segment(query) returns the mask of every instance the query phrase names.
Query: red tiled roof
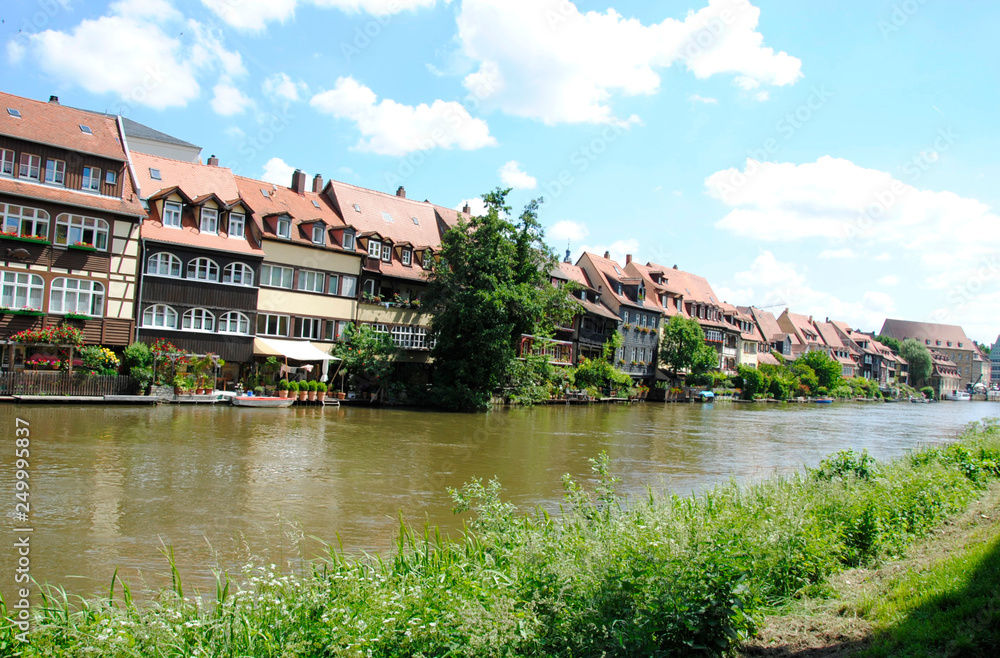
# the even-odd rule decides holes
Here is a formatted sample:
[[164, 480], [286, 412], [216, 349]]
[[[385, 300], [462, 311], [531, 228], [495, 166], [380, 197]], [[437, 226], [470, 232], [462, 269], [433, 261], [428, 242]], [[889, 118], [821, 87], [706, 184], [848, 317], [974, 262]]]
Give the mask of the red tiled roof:
[[847, 347], [840, 338], [834, 325], [828, 322], [815, 322], [814, 325], [821, 338], [828, 347], [835, 348], [843, 348]]
[[0, 191], [29, 199], [40, 199], [76, 207], [99, 210], [137, 217], [143, 217], [147, 214], [133, 191], [131, 179], [126, 168], [122, 178], [123, 193], [124, 199], [99, 195], [71, 189], [26, 182], [20, 180], [0, 177]]
[[759, 353], [757, 359], [759, 365], [767, 364], [776, 366], [781, 365], [781, 362], [769, 352]]
[[[932, 341], [930, 347], [941, 347], [949, 349], [973, 350], [973, 342], [967, 336], [961, 326], [892, 319], [886, 319], [880, 334], [891, 336], [901, 341], [912, 337], [922, 343], [928, 340]], [[937, 340], [941, 340], [941, 345], [936, 345]], [[947, 345], [950, 340], [952, 345]], [[962, 346], [957, 345], [961, 342]]]
[[[229, 168], [175, 160], [147, 154], [134, 152], [132, 156], [133, 165], [136, 171], [136, 177], [143, 197], [148, 199], [160, 190], [172, 187], [179, 187], [189, 198], [194, 199], [210, 194], [214, 194], [227, 203], [241, 197], [233, 173]], [[160, 170], [161, 180], [154, 180], [149, 173], [151, 169]], [[269, 190], [271, 184], [265, 184]]]
[[564, 273], [568, 279], [577, 283], [580, 285], [593, 290], [597, 290], [591, 283], [584, 270], [580, 267], [571, 263], [560, 262], [558, 265], [558, 269]]
[[775, 316], [771, 312], [753, 307], [749, 307], [750, 314], [754, 319], [764, 339], [769, 342], [774, 341], [778, 335], [784, 334], [777, 322]]
[[617, 284], [634, 277], [628, 277], [617, 262], [589, 253], [584, 254], [593, 264], [603, 279], [603, 283], [593, 282], [602, 287], [606, 286], [608, 290], [601, 293], [611, 295], [619, 304], [641, 308], [657, 312], [662, 312], [659, 304], [651, 299], [651, 295], [647, 295], [644, 301], [634, 301], [622, 294], [617, 294]]
[[[122, 162], [126, 160], [123, 146], [120, 141], [116, 118], [103, 116], [53, 103], [43, 102], [0, 92], [0, 133], [20, 139], [102, 157]], [[22, 118], [13, 117], [7, 112], [7, 108], [18, 110]], [[92, 134], [86, 134], [80, 129], [81, 125], [90, 127]]]

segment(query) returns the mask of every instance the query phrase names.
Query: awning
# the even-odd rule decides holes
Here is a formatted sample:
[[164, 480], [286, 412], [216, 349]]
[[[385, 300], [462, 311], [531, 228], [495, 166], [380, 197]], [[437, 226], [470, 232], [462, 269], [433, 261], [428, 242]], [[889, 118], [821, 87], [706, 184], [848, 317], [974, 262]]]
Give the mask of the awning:
[[318, 348], [308, 341], [299, 341], [270, 338], [254, 337], [254, 355], [263, 356], [282, 356], [293, 360], [310, 362], [323, 361], [334, 361], [341, 360]]

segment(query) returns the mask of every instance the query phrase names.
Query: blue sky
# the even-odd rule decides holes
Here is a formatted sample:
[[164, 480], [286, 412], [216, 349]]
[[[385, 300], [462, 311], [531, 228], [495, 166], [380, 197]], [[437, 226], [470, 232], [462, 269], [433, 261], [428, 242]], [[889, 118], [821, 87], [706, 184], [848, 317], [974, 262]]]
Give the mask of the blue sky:
[[705, 275], [728, 302], [791, 309], [878, 330], [885, 316], [962, 324], [974, 339], [992, 342], [1000, 329], [1000, 235], [998, 219], [998, 56], [994, 32], [1000, 5], [909, 0], [812, 3], [728, 0], [646, 3], [609, 0], [182, 0], [6, 0], [0, 13], [4, 50], [3, 90], [42, 100], [55, 93], [67, 104], [121, 113], [204, 147], [237, 173], [287, 183], [292, 167], [391, 193], [404, 184], [410, 197], [455, 207], [498, 185], [514, 186], [513, 206], [542, 195], [542, 219], [554, 248], [627, 254]]

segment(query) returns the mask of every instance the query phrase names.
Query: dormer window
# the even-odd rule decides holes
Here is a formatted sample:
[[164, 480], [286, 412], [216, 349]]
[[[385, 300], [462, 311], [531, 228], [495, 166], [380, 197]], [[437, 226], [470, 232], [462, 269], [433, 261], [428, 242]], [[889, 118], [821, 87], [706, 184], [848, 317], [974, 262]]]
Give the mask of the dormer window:
[[372, 239], [369, 239], [368, 246], [368, 253], [370, 257], [377, 259], [381, 257], [381, 252], [382, 246], [380, 241]]
[[343, 249], [353, 251], [355, 248], [355, 235], [353, 230], [348, 229], [343, 232]]
[[209, 208], [205, 207], [201, 209], [200, 218], [200, 232], [205, 233], [216, 234], [218, 230], [218, 210], [214, 208]]
[[181, 228], [182, 205], [174, 202], [165, 202], [164, 207], [162, 221], [164, 227], [177, 228]]
[[282, 217], [277, 220], [276, 227], [276, 236], [288, 239], [291, 237], [291, 220], [286, 217]]
[[313, 225], [312, 230], [312, 241], [314, 244], [323, 245], [325, 242], [325, 227], [322, 223], [318, 223]]
[[402, 264], [407, 266], [411, 265], [412, 259], [412, 251], [408, 249], [403, 249], [401, 253], [401, 260]]
[[386, 243], [382, 245], [381, 256], [381, 260], [384, 262], [391, 262], [392, 249], [390, 244]]
[[245, 215], [240, 213], [230, 213], [229, 217], [228, 232], [229, 237], [245, 239]]

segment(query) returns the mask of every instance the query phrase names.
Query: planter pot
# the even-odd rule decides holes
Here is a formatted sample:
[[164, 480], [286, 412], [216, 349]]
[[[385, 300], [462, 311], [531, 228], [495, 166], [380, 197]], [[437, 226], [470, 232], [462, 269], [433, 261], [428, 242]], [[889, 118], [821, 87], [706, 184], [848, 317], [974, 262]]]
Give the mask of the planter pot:
[[308, 401], [316, 401], [317, 397], [317, 391], [309, 391], [307, 397]]
[[179, 387], [174, 387], [173, 390], [175, 396], [178, 396], [182, 394], [183, 393], [182, 389], [178, 388]]
[[346, 398], [346, 392], [341, 391], [343, 392], [337, 392], [337, 396], [338, 400], [345, 400]]
[[287, 398], [288, 396], [288, 390], [279, 390], [278, 393], [278, 397], [281, 398]]
[[196, 395], [202, 395], [206, 394], [206, 389], [202, 388], [198, 388], [194, 391]]
[[327, 393], [326, 391], [317, 391], [316, 394], [316, 399], [319, 401], [324, 401]]
[[308, 392], [306, 391], [299, 391], [298, 394], [298, 400], [301, 401], [306, 401], [308, 396]]

